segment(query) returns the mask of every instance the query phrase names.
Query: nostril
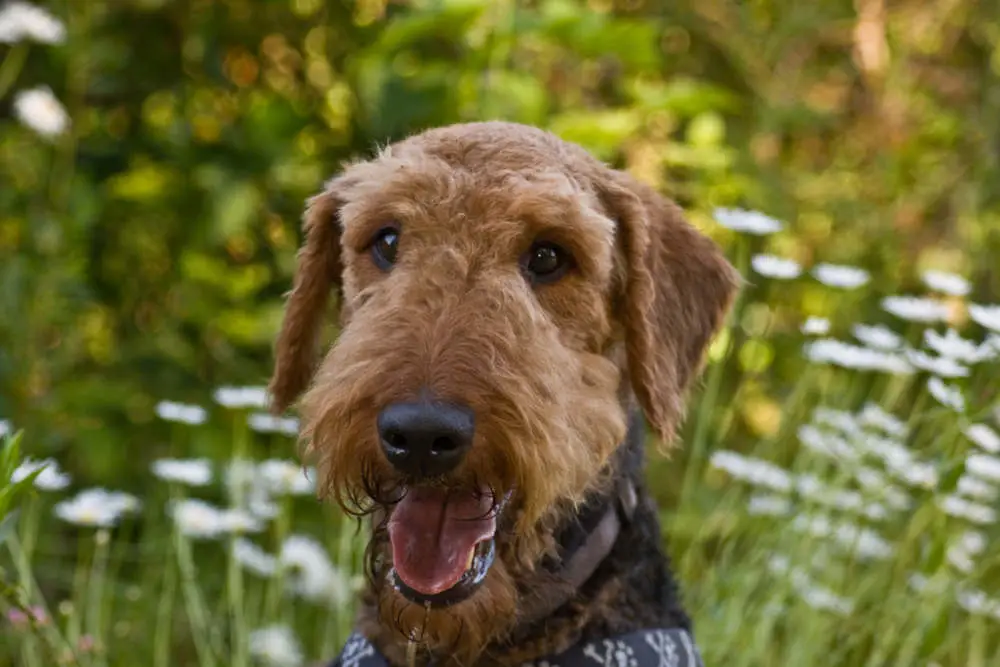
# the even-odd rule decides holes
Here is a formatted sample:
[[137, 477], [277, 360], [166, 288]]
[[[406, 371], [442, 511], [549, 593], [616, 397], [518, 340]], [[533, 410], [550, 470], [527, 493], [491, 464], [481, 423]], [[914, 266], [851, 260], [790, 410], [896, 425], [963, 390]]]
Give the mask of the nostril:
[[392, 447], [396, 449], [403, 450], [407, 448], [407, 440], [404, 434], [395, 430], [390, 430], [385, 433], [384, 437], [387, 443]]
[[453, 452], [461, 447], [461, 445], [456, 439], [445, 436], [435, 438], [432, 444], [432, 452], [444, 454]]

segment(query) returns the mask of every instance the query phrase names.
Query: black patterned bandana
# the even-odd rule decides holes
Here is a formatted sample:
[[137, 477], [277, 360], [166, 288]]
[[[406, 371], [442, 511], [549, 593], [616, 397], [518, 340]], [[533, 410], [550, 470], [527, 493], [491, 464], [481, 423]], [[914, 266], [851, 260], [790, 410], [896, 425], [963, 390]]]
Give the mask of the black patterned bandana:
[[[704, 667], [701, 657], [688, 632], [680, 628], [637, 631], [610, 639], [591, 641], [574, 647], [556, 656], [525, 663], [521, 667]], [[342, 653], [329, 667], [388, 667], [388, 663], [368, 640], [359, 634], [354, 633], [348, 638]]]

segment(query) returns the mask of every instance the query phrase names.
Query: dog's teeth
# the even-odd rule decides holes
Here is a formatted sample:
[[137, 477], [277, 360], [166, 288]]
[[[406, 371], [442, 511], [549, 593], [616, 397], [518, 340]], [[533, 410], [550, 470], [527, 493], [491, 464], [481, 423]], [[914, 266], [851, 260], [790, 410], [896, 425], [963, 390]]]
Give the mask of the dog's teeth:
[[471, 549], [469, 552], [467, 561], [466, 570], [471, 569], [473, 564], [475, 553], [475, 549]]

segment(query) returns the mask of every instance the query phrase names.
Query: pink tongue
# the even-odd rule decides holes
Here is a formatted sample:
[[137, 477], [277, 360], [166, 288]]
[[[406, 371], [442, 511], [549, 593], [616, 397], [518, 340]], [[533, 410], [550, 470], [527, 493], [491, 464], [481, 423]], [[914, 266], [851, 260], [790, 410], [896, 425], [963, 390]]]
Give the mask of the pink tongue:
[[466, 570], [470, 553], [479, 542], [493, 537], [497, 525], [491, 511], [492, 499], [488, 494], [476, 494], [424, 488], [409, 489], [393, 510], [388, 526], [393, 553], [393, 564], [397, 574], [407, 586], [424, 595], [434, 595], [454, 587]]

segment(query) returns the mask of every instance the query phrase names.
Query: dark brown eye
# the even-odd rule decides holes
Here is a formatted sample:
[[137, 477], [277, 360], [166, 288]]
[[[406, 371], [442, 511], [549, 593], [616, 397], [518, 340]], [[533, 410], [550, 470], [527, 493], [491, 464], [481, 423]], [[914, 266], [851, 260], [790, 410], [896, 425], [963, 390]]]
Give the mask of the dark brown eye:
[[399, 232], [396, 228], [388, 227], [379, 231], [374, 238], [371, 248], [371, 252], [373, 260], [378, 267], [384, 271], [389, 271], [396, 261], [399, 238]]
[[551, 283], [562, 277], [571, 266], [572, 259], [568, 252], [561, 247], [551, 242], [535, 242], [522, 260], [523, 270], [530, 281], [537, 283]]

